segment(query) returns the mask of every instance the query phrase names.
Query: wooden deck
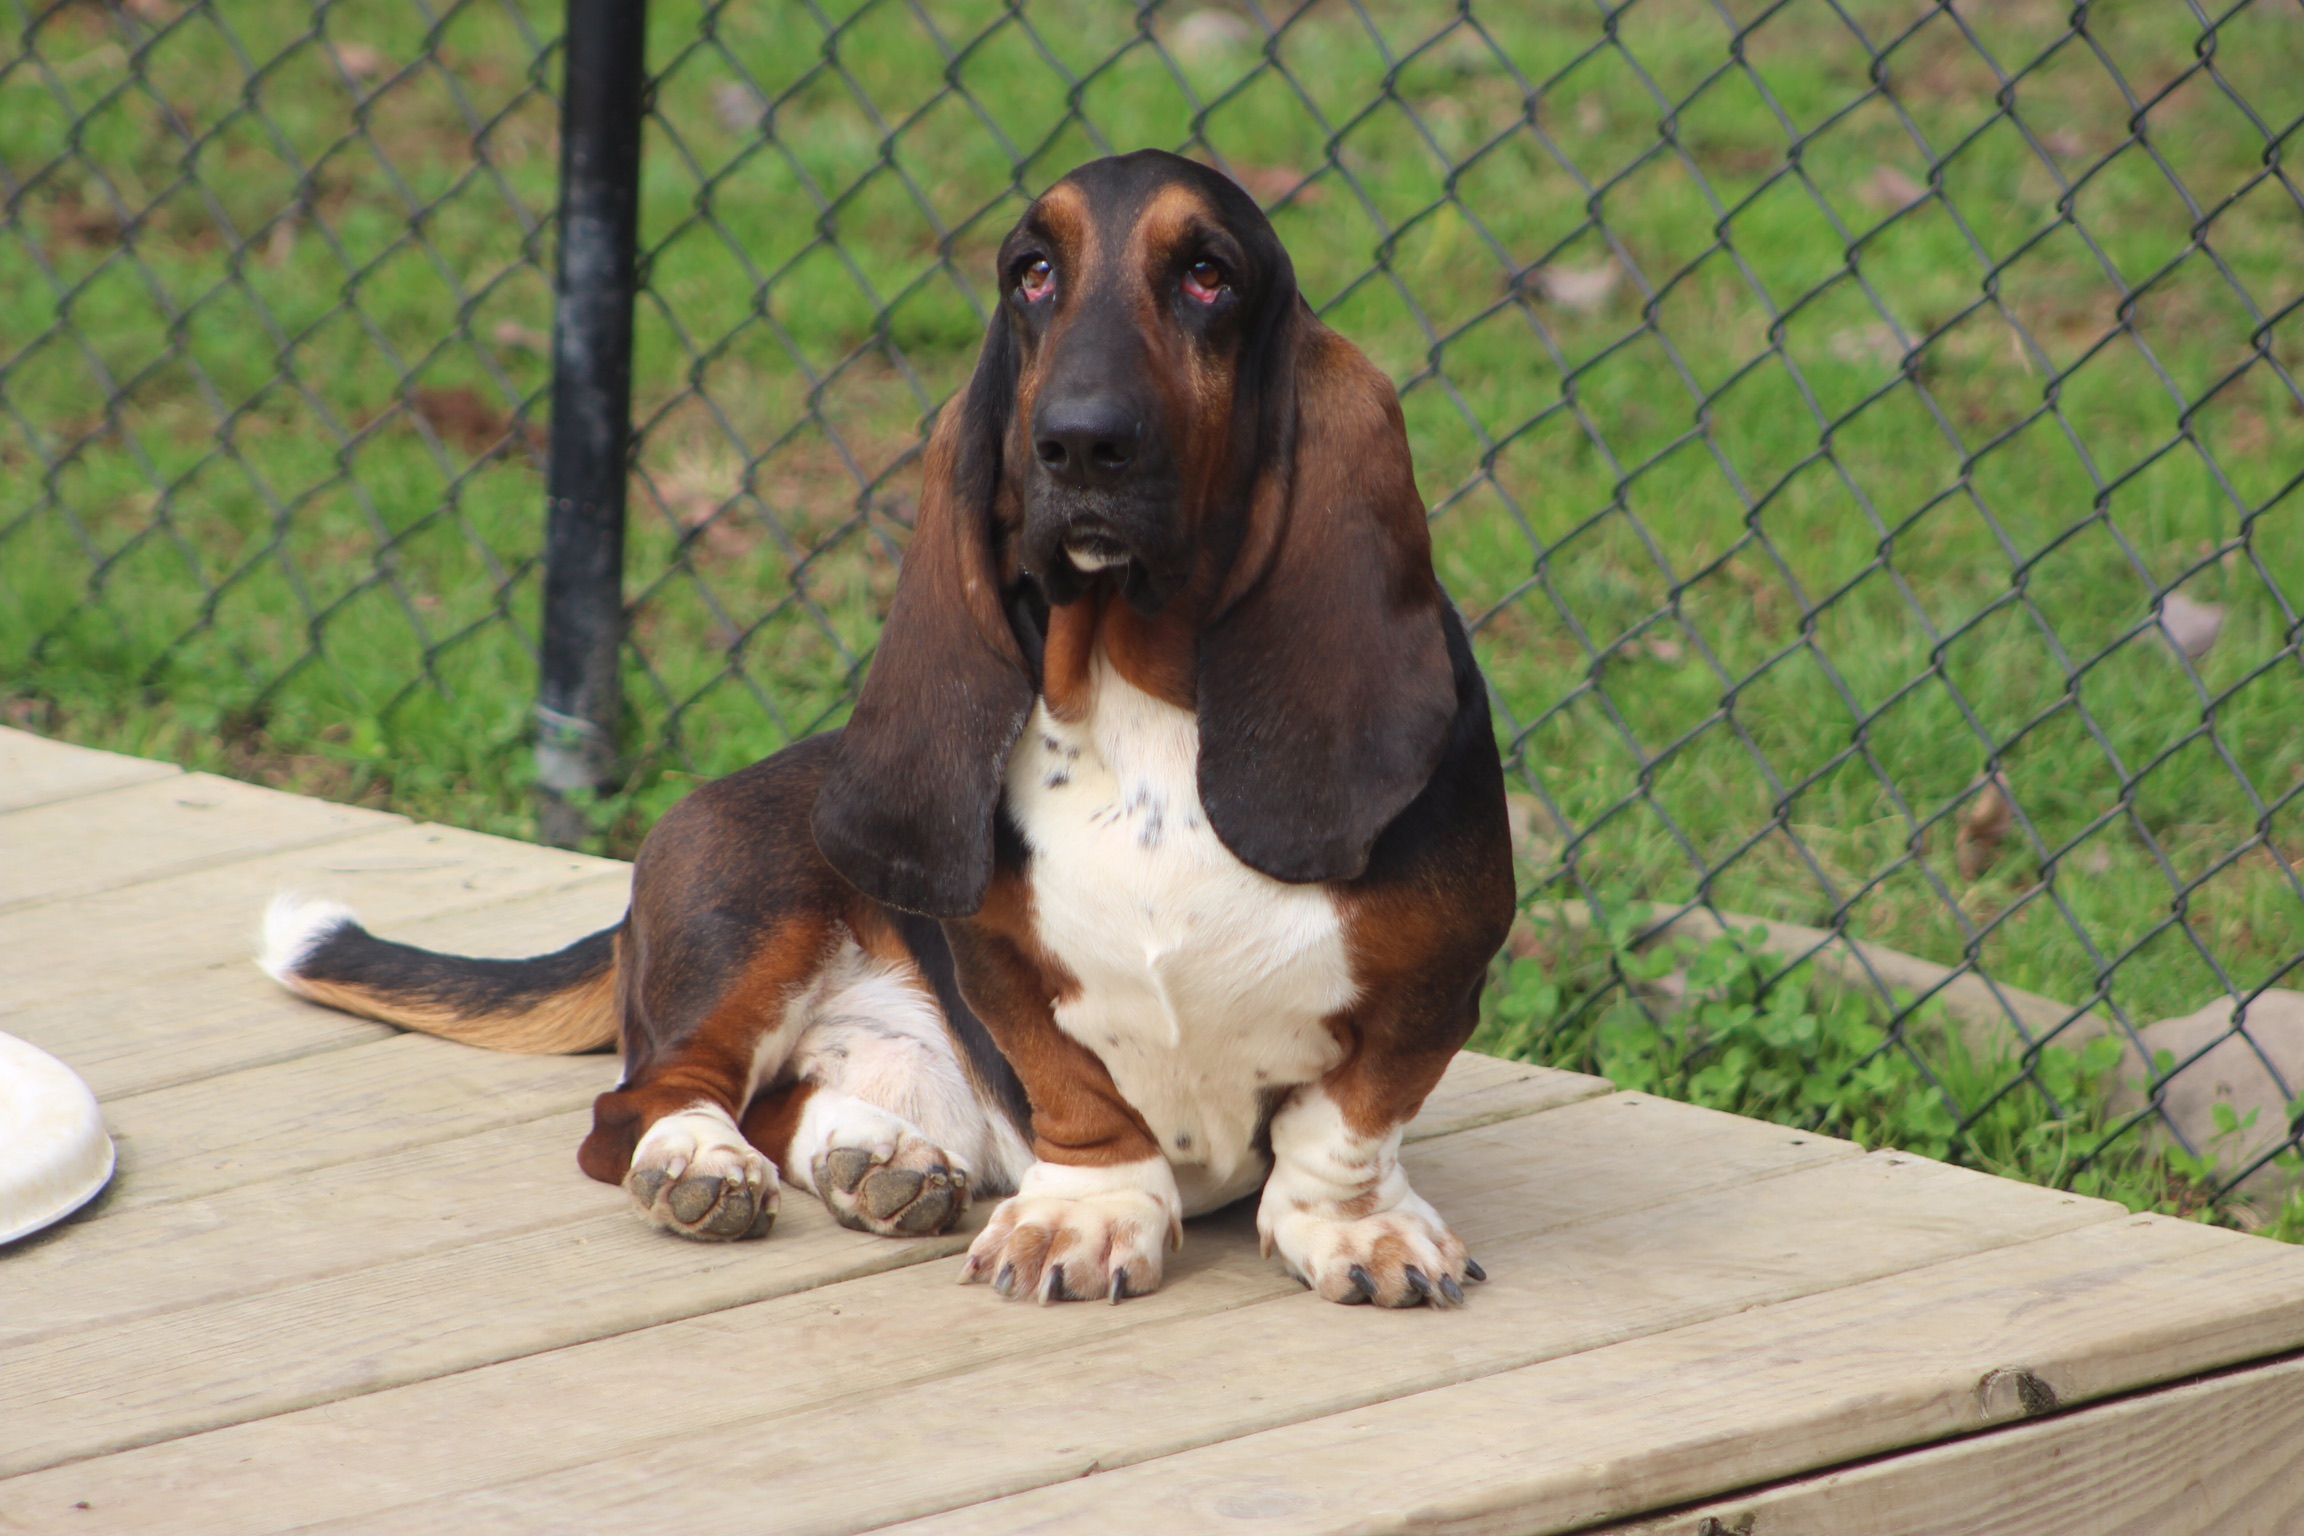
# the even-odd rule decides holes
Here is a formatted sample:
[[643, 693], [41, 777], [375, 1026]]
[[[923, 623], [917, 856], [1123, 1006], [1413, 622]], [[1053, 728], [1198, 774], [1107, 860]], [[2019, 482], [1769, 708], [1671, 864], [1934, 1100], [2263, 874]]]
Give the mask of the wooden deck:
[[0, 1532], [492, 1531], [953, 1532], [1643, 1531], [1653, 1536], [2296, 1531], [2304, 1528], [2304, 1358], [2304, 1251], [1608, 1088], [1604, 1081], [1464, 1056], [1417, 1126], [1411, 1169], [1494, 1276], [1459, 1313], [1389, 1313], [1320, 1303], [1260, 1257], [1245, 1214], [1197, 1222], [1161, 1293], [1120, 1306], [1011, 1304], [952, 1282], [966, 1234], [906, 1243], [847, 1233], [795, 1194], [766, 1242], [703, 1247], [649, 1230], [572, 1162], [591, 1096], [614, 1078], [608, 1058], [503, 1058], [342, 1018], [276, 994], [247, 960], [261, 903], [281, 887], [346, 898], [390, 934], [504, 954], [555, 945], [620, 913], [622, 866], [0, 733], [0, 1025], [71, 1062], [101, 1095], [121, 1156], [112, 1189], [78, 1219], [0, 1254]]

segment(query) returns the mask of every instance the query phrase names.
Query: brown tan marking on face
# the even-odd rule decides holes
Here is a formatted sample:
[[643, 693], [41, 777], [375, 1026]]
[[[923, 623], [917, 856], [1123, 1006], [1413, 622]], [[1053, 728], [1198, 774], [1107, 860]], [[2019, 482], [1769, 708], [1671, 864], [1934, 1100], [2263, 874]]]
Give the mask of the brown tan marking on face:
[[1055, 272], [1054, 311], [1040, 345], [1024, 361], [1018, 370], [1011, 450], [1029, 456], [1031, 427], [1046, 361], [1056, 353], [1059, 340], [1082, 299], [1096, 286], [1100, 257], [1098, 233], [1086, 195], [1071, 183], [1061, 182], [1042, 195], [1025, 220], [1045, 237], [1040, 243]]
[[1179, 273], [1201, 254], [1207, 232], [1221, 226], [1221, 215], [1196, 188], [1173, 183], [1156, 191], [1147, 201], [1130, 232], [1124, 263], [1132, 289], [1132, 304], [1154, 362], [1152, 376], [1174, 428], [1172, 450], [1177, 458], [1187, 527], [1201, 530], [1231, 454], [1230, 417], [1236, 383], [1236, 358], [1228, 352], [1219, 357], [1190, 342], [1178, 328], [1172, 309]]

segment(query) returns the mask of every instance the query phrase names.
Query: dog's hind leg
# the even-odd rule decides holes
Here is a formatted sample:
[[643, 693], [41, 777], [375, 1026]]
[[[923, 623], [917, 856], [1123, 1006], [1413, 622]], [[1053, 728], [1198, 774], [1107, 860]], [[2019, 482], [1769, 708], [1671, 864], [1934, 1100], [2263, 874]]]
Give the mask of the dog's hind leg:
[[[595, 1102], [593, 1127], [578, 1156], [581, 1167], [594, 1177], [621, 1184], [647, 1220], [684, 1236], [716, 1241], [765, 1235], [777, 1213], [779, 1169], [738, 1125], [762, 1086], [781, 1079], [827, 979], [826, 953], [832, 946], [831, 926], [810, 915], [714, 942], [713, 922], [694, 917], [654, 948], [637, 943], [638, 973], [619, 1000], [625, 1011], [625, 1079]], [[656, 1019], [672, 1019], [682, 1027], [651, 1029]]]
[[848, 951], [834, 960], [786, 1067], [788, 1077], [763, 1094], [743, 1120], [746, 1136], [785, 1169], [788, 1179], [818, 1195], [841, 1224], [896, 1237], [945, 1231], [963, 1212], [972, 1196], [1006, 1194], [1031, 1155], [1012, 1123], [980, 1090], [963, 1064], [937, 1002], [914, 966]]

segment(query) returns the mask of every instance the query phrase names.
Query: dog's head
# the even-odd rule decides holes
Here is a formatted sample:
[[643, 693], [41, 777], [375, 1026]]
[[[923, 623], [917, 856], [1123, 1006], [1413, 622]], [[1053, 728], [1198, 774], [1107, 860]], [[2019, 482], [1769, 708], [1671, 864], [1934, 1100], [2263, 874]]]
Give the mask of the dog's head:
[[921, 512], [878, 653], [814, 814], [818, 847], [852, 884], [887, 903], [946, 917], [975, 911], [991, 878], [995, 822], [1006, 759], [1039, 691], [1034, 614], [1102, 590], [1188, 626], [1201, 744], [1199, 787], [1212, 827], [1239, 859], [1282, 880], [1337, 880], [1360, 873], [1375, 838], [1429, 780], [1456, 704], [1427, 532], [1397, 400], [1384, 375], [1309, 312], [1286, 252], [1256, 203], [1223, 175], [1173, 155], [1147, 151], [1083, 165], [1032, 204], [999, 251], [1000, 301], [967, 391], [942, 412], [929, 447]]
[[1189, 583], [1212, 511], [1248, 490], [1261, 434], [1254, 410], [1271, 385], [1262, 366], [1299, 301], [1288, 256], [1254, 201], [1224, 176], [1174, 156], [1149, 152], [1091, 163], [1055, 185], [1027, 212], [999, 251], [1006, 345], [1014, 351], [1014, 410], [1003, 451], [1021, 503], [1020, 563], [1053, 603], [1071, 601], [1095, 572], [1112, 571], [1131, 600], [1147, 610], [1169, 601]]

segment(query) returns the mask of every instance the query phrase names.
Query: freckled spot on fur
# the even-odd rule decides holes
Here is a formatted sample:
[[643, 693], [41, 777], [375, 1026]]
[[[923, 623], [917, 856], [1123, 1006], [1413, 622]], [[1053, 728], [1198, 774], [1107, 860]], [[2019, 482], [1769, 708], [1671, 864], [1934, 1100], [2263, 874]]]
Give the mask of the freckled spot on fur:
[[1068, 773], [1059, 769], [1050, 771], [1044, 778], [1044, 787], [1052, 790], [1066, 787], [1071, 781]]
[[1179, 1132], [1174, 1139], [1174, 1144], [1178, 1151], [1189, 1151], [1193, 1145], [1192, 1138], [1189, 1133]]
[[[1063, 745], [1058, 738], [1051, 735], [1043, 734], [1041, 738], [1045, 751], [1051, 754], [1055, 754], [1062, 750]], [[1076, 748], [1072, 755], [1077, 756]]]
[[1163, 837], [1163, 804], [1156, 800], [1150, 804], [1147, 815], [1139, 831], [1138, 838], [1139, 845], [1147, 850], [1158, 846]]

